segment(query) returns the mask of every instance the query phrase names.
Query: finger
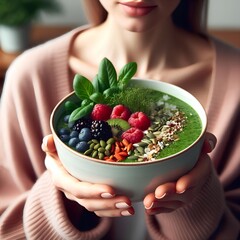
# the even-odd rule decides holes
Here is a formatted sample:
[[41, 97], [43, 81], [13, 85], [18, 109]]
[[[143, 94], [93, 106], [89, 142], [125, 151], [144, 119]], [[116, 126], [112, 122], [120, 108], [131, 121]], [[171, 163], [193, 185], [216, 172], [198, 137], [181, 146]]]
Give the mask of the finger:
[[204, 143], [203, 144], [202, 151], [205, 153], [209, 153], [213, 151], [216, 145], [217, 141], [216, 137], [212, 133], [206, 132], [205, 137]]
[[41, 147], [44, 152], [48, 153], [52, 153], [56, 152], [56, 149], [54, 141], [53, 136], [52, 134], [45, 136], [43, 139]]
[[183, 193], [188, 189], [189, 189], [199, 186], [197, 187], [201, 187], [204, 184], [210, 173], [211, 169], [211, 161], [208, 155], [204, 154], [202, 154], [199, 159], [197, 163], [194, 167], [190, 172], [183, 176], [177, 181], [176, 186], [176, 192], [179, 193]]
[[146, 209], [145, 212], [149, 215], [154, 215], [162, 213], [169, 213], [174, 211], [176, 209], [166, 208], [161, 207], [161, 208]]
[[170, 182], [168, 183], [162, 184], [156, 188], [155, 193], [155, 197], [158, 199], [162, 199], [167, 195], [172, 194], [176, 192], [176, 184], [174, 182]]
[[60, 161], [55, 159], [48, 155], [45, 159], [45, 164], [47, 168], [51, 173], [52, 179], [55, 186], [60, 190], [64, 192], [67, 192], [73, 195], [77, 198], [81, 199], [82, 198], [109, 198], [114, 197], [115, 194], [113, 189], [109, 186], [102, 184], [95, 184], [86, 182], [82, 182], [72, 176], [68, 173], [60, 162]]
[[134, 215], [135, 212], [133, 208], [132, 207], [128, 209], [116, 209], [112, 210], [96, 211], [94, 212], [97, 216], [102, 217], [116, 217], [129, 216]]
[[167, 196], [171, 195], [176, 192], [176, 186], [174, 182], [170, 182], [168, 183], [162, 184], [156, 188], [156, 189], [154, 193], [150, 193], [144, 198], [143, 202], [146, 208], [147, 208], [157, 199], [162, 199], [166, 197]]
[[145, 209], [150, 209], [152, 204], [156, 199], [155, 197], [155, 193], [150, 193], [146, 195], [143, 201], [143, 206], [144, 204]]
[[73, 200], [77, 202], [82, 206], [86, 208], [86, 209], [91, 212], [100, 211], [117, 210], [115, 209], [123, 210], [131, 208], [131, 202], [127, 197], [123, 196], [118, 196], [111, 199], [78, 199], [73, 196], [69, 196], [67, 193], [67, 198]]

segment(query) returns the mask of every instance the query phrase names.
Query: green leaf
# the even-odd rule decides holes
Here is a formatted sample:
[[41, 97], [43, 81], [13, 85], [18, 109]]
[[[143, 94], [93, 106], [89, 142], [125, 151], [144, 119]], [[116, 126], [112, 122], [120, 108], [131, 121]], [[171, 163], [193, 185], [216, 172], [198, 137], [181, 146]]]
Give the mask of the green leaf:
[[106, 58], [105, 58], [100, 62], [98, 74], [99, 83], [101, 84], [102, 88], [102, 92], [108, 88], [111, 87], [117, 86], [117, 74], [115, 69], [112, 63]]
[[137, 70], [137, 63], [135, 62], [130, 62], [125, 65], [124, 66], [120, 71], [118, 79], [118, 84], [121, 89], [123, 89], [126, 85], [127, 87], [127, 85], [131, 79], [135, 74]]
[[119, 87], [113, 87], [106, 89], [103, 93], [104, 97], [106, 97], [106, 98], [111, 96], [119, 92], [120, 91]]
[[62, 12], [63, 9], [57, 0], [17, 0], [13, 1], [5, 0], [0, 0], [0, 25], [17, 26], [24, 25], [29, 23], [33, 20], [37, 18], [38, 18], [40, 12], [44, 12], [43, 11], [51, 13], [57, 13]]
[[92, 83], [94, 87], [96, 92], [101, 92], [101, 87], [99, 83], [98, 75], [96, 75], [93, 79]]
[[91, 100], [96, 103], [104, 103], [105, 101], [103, 94], [99, 92], [95, 93], [94, 93], [90, 96], [90, 100]]
[[65, 102], [64, 105], [65, 109], [67, 112], [71, 112], [78, 107], [77, 106], [74, 102], [73, 102], [69, 100]]
[[73, 86], [75, 93], [81, 100], [88, 99], [89, 99], [90, 95], [92, 95], [95, 91], [93, 84], [88, 79], [81, 75], [77, 74], [76, 74], [73, 81]]
[[89, 99], [85, 99], [81, 102], [81, 106], [85, 106], [90, 104], [91, 103], [93, 102]]
[[86, 116], [91, 113], [93, 109], [94, 103], [90, 103], [89, 105], [83, 106], [80, 107], [74, 110], [71, 114], [69, 118], [69, 122], [72, 122], [77, 120], [81, 118]]

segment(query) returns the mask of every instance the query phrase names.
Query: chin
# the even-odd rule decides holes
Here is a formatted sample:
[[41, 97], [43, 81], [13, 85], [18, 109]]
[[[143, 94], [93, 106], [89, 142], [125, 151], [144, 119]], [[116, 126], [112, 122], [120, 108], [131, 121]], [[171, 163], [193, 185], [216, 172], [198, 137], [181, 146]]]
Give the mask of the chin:
[[125, 23], [120, 23], [122, 27], [123, 28], [127, 30], [128, 31], [138, 33], [142, 33], [147, 32], [152, 29], [153, 29], [154, 25], [155, 24], [143, 22], [142, 24], [139, 20], [136, 24], [136, 20], [134, 23], [129, 23], [131, 22]]

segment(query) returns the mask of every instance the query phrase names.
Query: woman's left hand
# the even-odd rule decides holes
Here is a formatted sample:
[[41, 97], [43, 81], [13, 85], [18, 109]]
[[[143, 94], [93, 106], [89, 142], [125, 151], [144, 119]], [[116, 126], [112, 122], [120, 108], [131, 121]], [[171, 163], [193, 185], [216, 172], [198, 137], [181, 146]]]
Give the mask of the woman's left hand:
[[154, 193], [150, 193], [145, 197], [143, 202], [147, 213], [151, 215], [162, 213], [171, 212], [191, 202], [196, 195], [200, 190], [207, 180], [210, 174], [212, 167], [211, 160], [207, 153], [210, 153], [214, 148], [216, 144], [216, 137], [210, 133], [206, 133], [206, 135], [204, 143], [200, 157], [197, 163], [192, 170], [185, 175], [181, 177], [175, 182], [170, 182], [160, 185], [156, 188]]

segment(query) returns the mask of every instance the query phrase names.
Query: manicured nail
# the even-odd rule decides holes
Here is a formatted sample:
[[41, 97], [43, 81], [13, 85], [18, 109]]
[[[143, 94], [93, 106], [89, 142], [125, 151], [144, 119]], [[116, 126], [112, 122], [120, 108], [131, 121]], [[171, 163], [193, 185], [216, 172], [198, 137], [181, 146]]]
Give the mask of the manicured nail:
[[153, 207], [154, 203], [153, 201], [149, 207], [145, 206], [145, 209], [151, 209]]
[[214, 148], [214, 143], [210, 138], [209, 140], [209, 144], [211, 148], [212, 151]]
[[113, 195], [109, 193], [102, 193], [101, 196], [102, 198], [109, 199], [114, 197], [116, 195]]
[[182, 191], [176, 193], [179, 194], [183, 194], [186, 190], [187, 189], [183, 189]]
[[133, 214], [131, 213], [127, 210], [125, 210], [121, 212], [121, 215], [124, 216], [131, 216]]
[[127, 203], [123, 202], [119, 202], [115, 204], [116, 208], [121, 209], [125, 209], [130, 207]]
[[43, 146], [46, 148], [47, 148], [48, 142], [48, 136], [45, 136], [42, 141]]
[[158, 196], [154, 196], [158, 199], [162, 199], [168, 194], [166, 193], [162, 194], [164, 195]]

